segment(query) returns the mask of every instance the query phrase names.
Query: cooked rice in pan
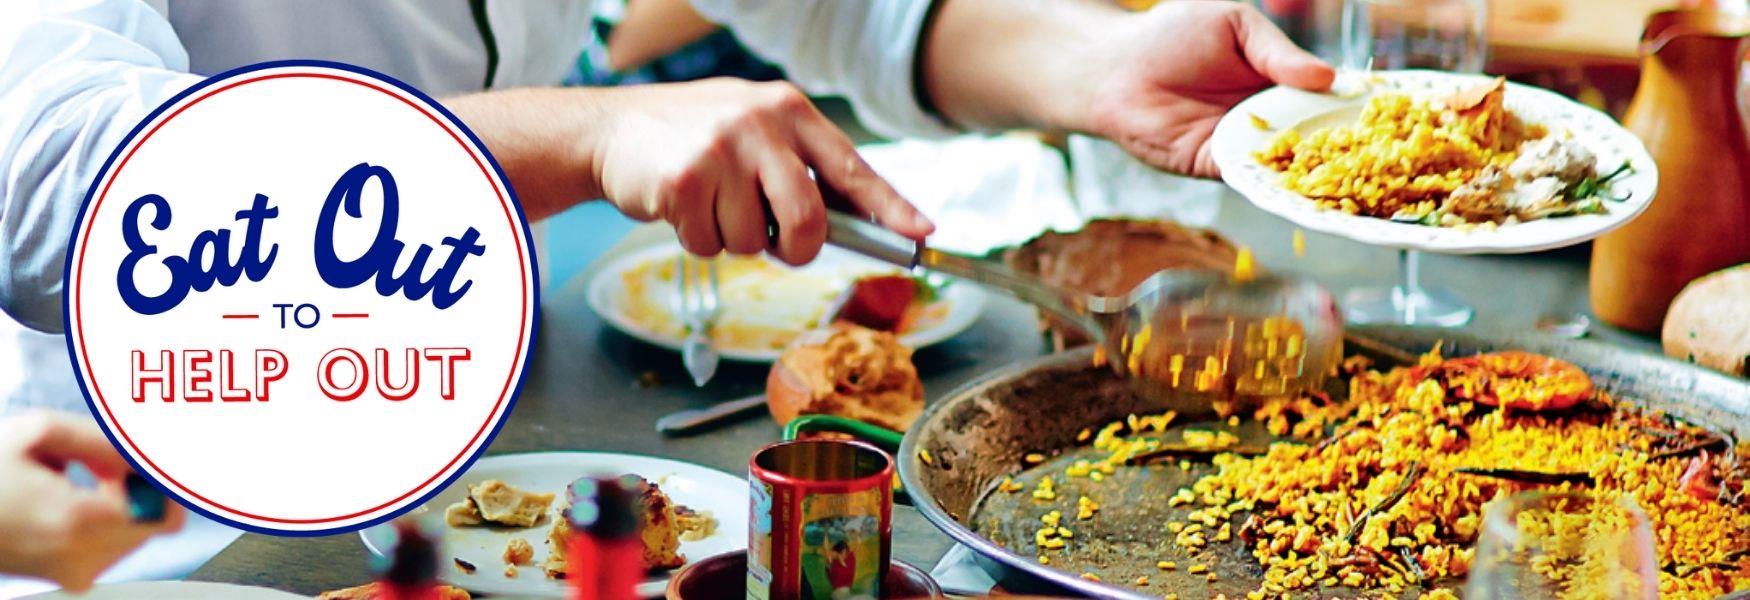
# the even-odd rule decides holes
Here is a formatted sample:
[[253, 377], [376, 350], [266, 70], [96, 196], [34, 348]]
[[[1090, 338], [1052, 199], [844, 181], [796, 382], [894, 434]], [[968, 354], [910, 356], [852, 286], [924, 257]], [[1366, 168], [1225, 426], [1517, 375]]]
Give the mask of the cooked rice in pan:
[[[1488, 503], [1526, 489], [1585, 491], [1607, 503], [1631, 499], [1649, 515], [1659, 569], [1658, 591], [1662, 597], [1710, 598], [1750, 586], [1750, 501], [1745, 486], [1750, 444], [1616, 402], [1567, 363], [1527, 353], [1500, 353], [1513, 360], [1493, 363], [1475, 358], [1443, 359], [1436, 351], [1417, 365], [1378, 373], [1351, 359], [1350, 399], [1339, 404], [1317, 396], [1269, 406], [1254, 415], [1275, 434], [1307, 439], [1306, 443], [1275, 443], [1260, 455], [1216, 454], [1214, 472], [1172, 496], [1168, 505], [1195, 507], [1187, 522], [1163, 523], [1179, 547], [1198, 553], [1231, 539], [1245, 546], [1264, 571], [1254, 598], [1343, 586], [1399, 592], [1420, 585], [1433, 597], [1453, 597], [1446, 589], [1468, 574]], [[1160, 445], [1152, 433], [1165, 431], [1171, 414], [1112, 423], [1093, 437], [1093, 446], [1111, 457], [1075, 468], [1066, 477], [1091, 477]], [[1590, 578], [1582, 567], [1551, 563], [1540, 567], [1572, 597], [1588, 597]], [[1049, 514], [1037, 544], [1043, 553], [1074, 541], [1060, 538], [1057, 521], [1067, 516]], [[1098, 498], [1084, 498], [1077, 518], [1098, 518]], [[1466, 474], [1466, 470], [1492, 470], [1494, 474]]]

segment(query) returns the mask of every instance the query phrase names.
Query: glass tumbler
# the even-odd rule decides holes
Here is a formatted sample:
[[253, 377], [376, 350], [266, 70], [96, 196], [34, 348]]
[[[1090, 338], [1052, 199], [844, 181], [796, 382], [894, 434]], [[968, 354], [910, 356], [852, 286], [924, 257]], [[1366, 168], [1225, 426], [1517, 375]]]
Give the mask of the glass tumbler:
[[1485, 509], [1484, 521], [1464, 596], [1472, 600], [1500, 598], [1651, 599], [1657, 597], [1658, 574], [1649, 519], [1630, 496], [1605, 497], [1585, 492], [1529, 491], [1492, 502]]

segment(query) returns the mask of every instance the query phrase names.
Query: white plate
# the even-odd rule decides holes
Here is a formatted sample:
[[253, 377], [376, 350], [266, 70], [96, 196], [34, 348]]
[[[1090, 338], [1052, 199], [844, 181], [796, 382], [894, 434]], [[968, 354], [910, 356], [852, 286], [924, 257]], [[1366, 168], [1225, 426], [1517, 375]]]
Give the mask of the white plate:
[[[587, 299], [591, 309], [613, 327], [643, 341], [679, 352], [685, 338], [677, 331], [664, 331], [632, 318], [624, 304], [629, 301], [623, 290], [622, 275], [652, 261], [671, 261], [683, 251], [677, 243], [667, 243], [640, 249], [612, 259], [595, 273], [588, 283]], [[965, 330], [975, 322], [985, 303], [985, 291], [969, 282], [953, 281], [941, 289], [941, 297], [934, 302], [947, 302], [946, 314], [928, 325], [900, 336], [900, 343], [913, 348], [920, 348], [944, 341]], [[799, 269], [835, 281], [833, 293], [848, 287], [852, 281], [863, 275], [901, 272], [896, 267], [830, 246], [824, 248], [816, 260]], [[718, 345], [721, 358], [747, 362], [766, 363], [775, 362], [783, 349], [767, 347], [737, 347]], [[670, 290], [674, 284], [659, 287], [653, 282], [647, 296], [655, 296], [654, 307], [678, 322], [677, 298]], [[813, 297], [794, 305], [774, 309], [817, 313], [825, 307], [831, 298]], [[726, 299], [718, 322], [736, 318], [737, 304]]]
[[309, 600], [305, 597], [273, 589], [218, 583], [183, 581], [149, 581], [99, 585], [84, 594], [75, 595], [59, 591], [25, 597], [18, 600]]
[[[1586, 241], [1623, 225], [1641, 213], [1654, 198], [1657, 186], [1657, 167], [1639, 140], [1608, 116], [1550, 91], [1508, 82], [1504, 98], [1505, 107], [1525, 121], [1546, 126], [1552, 136], [1567, 132], [1597, 155], [1599, 167], [1607, 172], [1628, 159], [1633, 171], [1612, 183], [1609, 194], [1630, 196], [1625, 202], [1605, 202], [1608, 213], [1542, 219], [1486, 230], [1465, 230], [1400, 223], [1320, 209], [1311, 200], [1283, 188], [1280, 174], [1257, 161], [1251, 154], [1266, 147], [1278, 131], [1295, 126], [1307, 133], [1318, 127], [1353, 123], [1367, 101], [1368, 94], [1332, 95], [1275, 87], [1248, 98], [1229, 111], [1217, 125], [1212, 137], [1212, 152], [1226, 182], [1260, 208], [1308, 229], [1345, 237], [1368, 244], [1448, 254], [1519, 253], [1551, 249]], [[1351, 77], [1372, 77], [1367, 92], [1394, 91], [1424, 96], [1442, 95], [1490, 81], [1491, 77], [1427, 71], [1383, 71], [1370, 74], [1346, 74]], [[1253, 114], [1273, 126], [1272, 131], [1261, 130], [1251, 122]]]
[[[520, 529], [482, 527], [454, 528], [443, 524], [443, 509], [466, 496], [466, 484], [494, 478], [525, 490], [561, 494], [567, 484], [585, 475], [615, 476], [631, 472], [657, 484], [676, 503], [700, 511], [709, 511], [719, 524], [714, 532], [702, 540], [681, 543], [680, 551], [690, 562], [747, 547], [748, 483], [742, 478], [698, 465], [661, 458], [624, 454], [585, 452], [544, 452], [495, 455], [481, 459], [456, 483], [415, 512], [429, 531], [443, 531], [441, 577], [445, 582], [474, 592], [501, 595], [559, 598], [565, 595], [564, 581], [548, 579], [540, 567], [547, 555], [546, 539], [551, 524], [546, 517], [533, 527]], [[536, 550], [531, 564], [519, 567], [516, 578], [505, 578], [502, 552], [511, 537], [522, 537]], [[359, 532], [368, 550], [381, 557], [393, 533], [392, 526], [382, 525]], [[644, 597], [661, 597], [667, 585], [668, 573], [643, 582], [637, 591]], [[475, 573], [463, 574], [450, 559], [460, 558], [477, 566]]]

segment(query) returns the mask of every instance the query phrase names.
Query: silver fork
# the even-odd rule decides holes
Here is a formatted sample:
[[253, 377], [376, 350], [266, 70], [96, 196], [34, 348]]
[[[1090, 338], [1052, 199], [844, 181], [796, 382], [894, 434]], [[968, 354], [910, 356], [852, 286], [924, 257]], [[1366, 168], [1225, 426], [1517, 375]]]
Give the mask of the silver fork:
[[712, 378], [718, 366], [720, 358], [712, 343], [710, 334], [720, 311], [718, 271], [715, 259], [703, 259], [683, 253], [676, 260], [676, 275], [680, 314], [688, 334], [682, 349], [683, 363], [696, 386], [702, 387]]

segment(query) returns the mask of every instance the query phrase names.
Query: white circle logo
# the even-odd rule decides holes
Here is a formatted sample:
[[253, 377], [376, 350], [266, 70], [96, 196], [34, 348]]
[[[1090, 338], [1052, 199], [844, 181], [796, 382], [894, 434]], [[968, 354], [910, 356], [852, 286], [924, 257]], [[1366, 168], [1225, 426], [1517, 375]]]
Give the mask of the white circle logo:
[[116, 150], [89, 192], [67, 258], [65, 309], [68, 347], [92, 411], [116, 445], [144, 476], [201, 514], [253, 531], [289, 535], [319, 535], [358, 529], [399, 515], [447, 486], [485, 449], [514, 404], [535, 332], [537, 281], [527, 226], [505, 178], [477, 138], [432, 98], [382, 75], [333, 62], [292, 61], [250, 66], [208, 79], [156, 109]]

